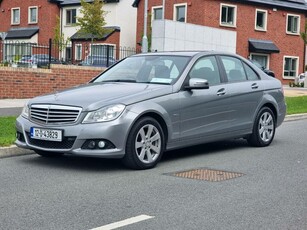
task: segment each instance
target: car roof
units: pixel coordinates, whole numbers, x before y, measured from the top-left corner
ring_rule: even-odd
[[[134,56],[154,56],[158,55],[173,56],[187,56],[192,57],[198,55],[226,55],[239,56],[234,53],[218,51],[207,51],[203,50],[201,51],[170,51],[158,52],[144,53],[133,55]]]

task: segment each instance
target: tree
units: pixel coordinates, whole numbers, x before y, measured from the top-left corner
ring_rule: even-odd
[[[82,15],[81,17],[77,17],[77,21],[76,25],[81,27],[80,28],[79,33],[83,35],[87,35],[90,34],[92,38],[92,40],[95,38],[102,38],[106,32],[107,32],[105,28],[102,27],[106,25],[106,23],[104,18],[106,14],[106,13],[103,9],[103,5],[104,5],[103,1],[99,0],[95,0],[91,3],[88,3],[84,1],[86,0],[81,0],[81,8],[80,12]]]
[[[65,39],[65,37],[63,33],[61,32],[60,23],[60,17],[58,16],[56,16],[56,26],[54,28],[54,33],[55,35],[53,41],[58,47],[59,49],[59,51],[61,51],[66,47],[68,42],[71,39]]]

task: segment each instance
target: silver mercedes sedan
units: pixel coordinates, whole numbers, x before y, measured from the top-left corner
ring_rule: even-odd
[[[59,92],[37,97],[29,101],[16,121],[17,136],[16,145],[20,147],[34,150],[37,154],[47,157],[57,156],[65,154],[110,158],[120,158],[125,165],[134,169],[147,169],[156,166],[165,151],[224,139],[243,138],[247,140],[250,145],[261,147],[268,146],[273,140],[276,128],[283,122],[286,112],[286,108],[282,86],[280,81],[267,75],[249,61],[237,55],[228,53],[211,52],[169,52],[140,54],[129,57],[117,63],[86,84]]]

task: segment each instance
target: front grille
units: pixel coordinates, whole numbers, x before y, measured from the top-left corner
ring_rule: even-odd
[[[30,111],[30,119],[35,122],[43,124],[66,124],[75,123],[77,120],[79,116],[82,109],[79,107],[64,106],[56,105],[40,104],[36,104],[38,105],[32,105]]]
[[[75,136],[69,137],[63,137],[63,139],[61,142],[49,141],[44,140],[32,139],[29,132],[26,132],[27,136],[28,136],[28,140],[31,145],[44,148],[51,149],[70,149],[73,145],[76,139],[76,137]]]

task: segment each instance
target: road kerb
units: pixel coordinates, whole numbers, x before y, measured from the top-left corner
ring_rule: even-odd
[[[15,145],[11,145],[13,146],[5,147],[0,147],[0,158],[4,158],[8,157],[17,156],[33,154],[34,152],[31,150],[19,148]]]

